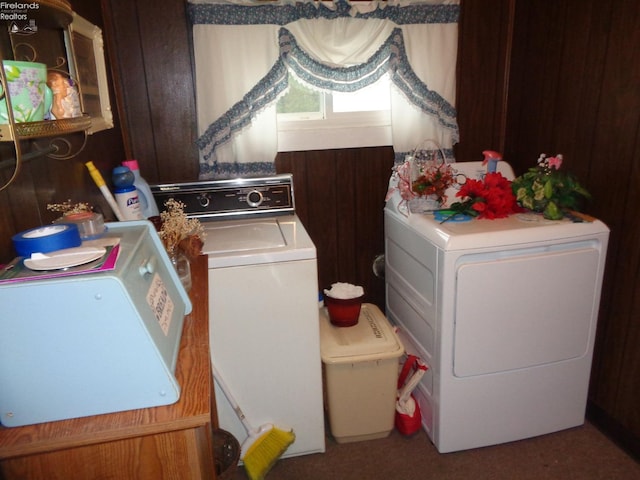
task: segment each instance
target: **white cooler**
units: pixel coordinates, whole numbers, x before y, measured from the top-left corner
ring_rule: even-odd
[[[331,324],[325,307],[320,310],[320,346],[324,370],[327,404],[331,432],[338,444],[386,437],[393,428],[394,424],[399,358],[404,354],[404,347],[385,316],[376,305],[365,303],[362,307],[358,323],[350,327],[336,327]]]

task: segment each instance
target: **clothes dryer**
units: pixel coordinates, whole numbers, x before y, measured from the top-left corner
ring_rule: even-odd
[[[440,223],[430,214],[411,214],[404,209],[399,195],[395,194],[387,202],[385,209],[387,317],[398,326],[407,352],[418,354],[430,367],[415,392],[423,413],[423,426],[439,451],[444,453],[518,440],[581,425],[584,418],[609,230],[601,221],[549,221],[534,213],[515,214],[503,219]],[[472,177],[482,173],[481,161],[454,164],[458,171]],[[510,167],[502,165],[505,176],[512,176]]]

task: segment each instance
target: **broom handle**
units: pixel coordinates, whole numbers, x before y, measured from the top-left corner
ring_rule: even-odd
[[[256,431],[249,422],[234,396],[232,394],[228,386],[219,371],[215,365],[215,362],[212,362],[212,368],[214,379],[218,384],[223,392],[225,396],[233,408],[236,414],[249,434]]]

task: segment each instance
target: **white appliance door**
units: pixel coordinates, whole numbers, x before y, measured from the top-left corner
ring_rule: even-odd
[[[581,357],[588,353],[592,324],[597,317],[594,291],[598,290],[599,244],[595,242],[583,242],[570,245],[487,254],[468,255],[461,258],[456,269],[457,281],[455,304],[454,376],[465,377],[502,372],[558,362]]]
[[[315,260],[309,260],[209,269],[210,346],[212,359],[254,429],[271,422],[281,428],[293,428],[297,440],[286,450],[285,457],[325,451],[319,326],[317,272]],[[215,391],[220,427],[229,431],[242,443],[248,437],[236,413],[216,383]]]

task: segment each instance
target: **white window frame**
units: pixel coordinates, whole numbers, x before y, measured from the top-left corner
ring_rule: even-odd
[[[392,144],[391,117],[391,110],[364,111],[352,112],[333,112],[331,93],[324,93],[323,98],[324,112],[296,114],[278,114],[278,152],[296,151],[383,146]]]

